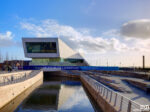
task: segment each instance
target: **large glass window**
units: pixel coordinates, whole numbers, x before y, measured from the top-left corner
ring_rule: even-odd
[[[26,42],[27,52],[28,53],[56,53],[57,51],[56,46],[56,42]]]

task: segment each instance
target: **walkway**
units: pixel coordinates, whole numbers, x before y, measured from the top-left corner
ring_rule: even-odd
[[[113,80],[114,83],[113,84],[122,88],[126,90],[127,91],[129,92],[122,93],[124,92],[119,92],[122,94],[134,101],[140,103],[138,104],[146,105],[150,105],[150,94],[146,94],[146,92],[139,89],[135,87],[133,87],[133,86],[129,84],[124,81],[121,80],[125,79],[129,79],[131,80],[143,82],[149,85],[150,85],[150,81],[147,81],[142,79],[134,78],[119,76],[114,76],[110,75],[104,76],[104,73],[103,76],[100,77],[106,78],[112,80]]]

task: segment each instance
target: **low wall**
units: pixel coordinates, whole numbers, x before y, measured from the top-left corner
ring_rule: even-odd
[[[110,105],[105,98],[98,94],[97,90],[96,92],[95,90],[92,86],[87,83],[86,80],[84,80],[81,76],[80,78],[81,80],[84,85],[93,97],[94,99],[101,108],[103,111],[104,112],[117,112],[117,109]]]
[[[43,79],[41,79],[41,80],[37,82],[23,92],[11,101],[6,105],[1,108],[0,111],[1,112],[14,112],[24,99],[25,99],[38,87],[42,84],[43,84]]]
[[[31,78],[27,80],[21,82],[8,85],[4,86],[0,86],[0,108],[2,108],[4,106],[19,95],[23,92],[29,88],[34,84],[42,79],[43,79],[43,71],[39,72],[38,74]]]
[[[150,80],[150,75],[146,74],[137,73],[124,71],[93,71],[96,72],[106,74],[114,75],[119,76],[131,77],[138,78],[146,80]]]
[[[15,76],[14,79],[15,81],[15,77],[20,77],[24,75],[26,72],[26,75],[28,75],[33,71],[30,70],[28,71],[24,71],[14,72],[8,73],[0,74],[0,83],[4,83],[2,82],[6,81],[11,80],[11,77],[14,76]],[[5,77],[5,80],[4,79]],[[6,78],[7,78],[7,79],[6,80]]]
[[[149,85],[143,82],[136,81],[127,79],[124,79],[124,81],[125,81],[133,86],[145,91],[145,92],[150,93],[149,89],[150,89]]]
[[[21,74],[26,72],[27,74],[33,72],[30,70],[25,71],[13,72],[8,73],[0,74],[0,76],[10,76],[18,74]]]

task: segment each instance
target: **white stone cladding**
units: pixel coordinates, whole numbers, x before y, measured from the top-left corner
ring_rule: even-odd
[[[61,58],[67,58],[75,54],[76,54],[76,52],[72,50],[69,46],[65,44],[62,40],[58,39],[58,42],[59,46],[58,44],[59,49],[59,53]]]

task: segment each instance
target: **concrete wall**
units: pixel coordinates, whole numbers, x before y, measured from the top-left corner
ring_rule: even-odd
[[[16,77],[23,76],[26,72],[26,75],[29,75],[31,72],[31,70],[28,71],[26,71],[14,72],[8,73],[0,74],[0,83],[3,83],[4,82],[3,77],[7,77],[7,80],[11,80],[11,76],[16,76],[13,78],[15,79],[15,77]],[[5,81],[6,81],[6,80],[5,79]]]
[[[22,101],[28,97],[34,90],[42,84],[43,84],[43,79],[41,79],[41,80],[37,82],[23,92],[11,101],[6,105],[0,109],[0,112],[13,112],[17,109],[18,105],[20,105]]]
[[[24,71],[14,72],[8,73],[0,74],[0,78],[2,76],[7,76],[8,77],[9,76],[22,74],[27,73],[27,74],[33,72],[30,70],[26,71]]]
[[[105,98],[98,94],[98,91],[97,93],[93,87],[92,89],[92,86],[87,83],[86,80],[84,80],[81,76],[80,78],[81,80],[84,85],[93,97],[94,99],[103,111],[104,112],[118,112],[118,109],[112,106]]]
[[[27,80],[17,83],[11,84],[12,85],[1,86],[0,89],[0,108],[1,108],[11,101],[12,100],[23,92],[27,89],[29,88],[34,84],[42,79],[43,79],[43,71],[39,72],[38,74],[31,78]]]

